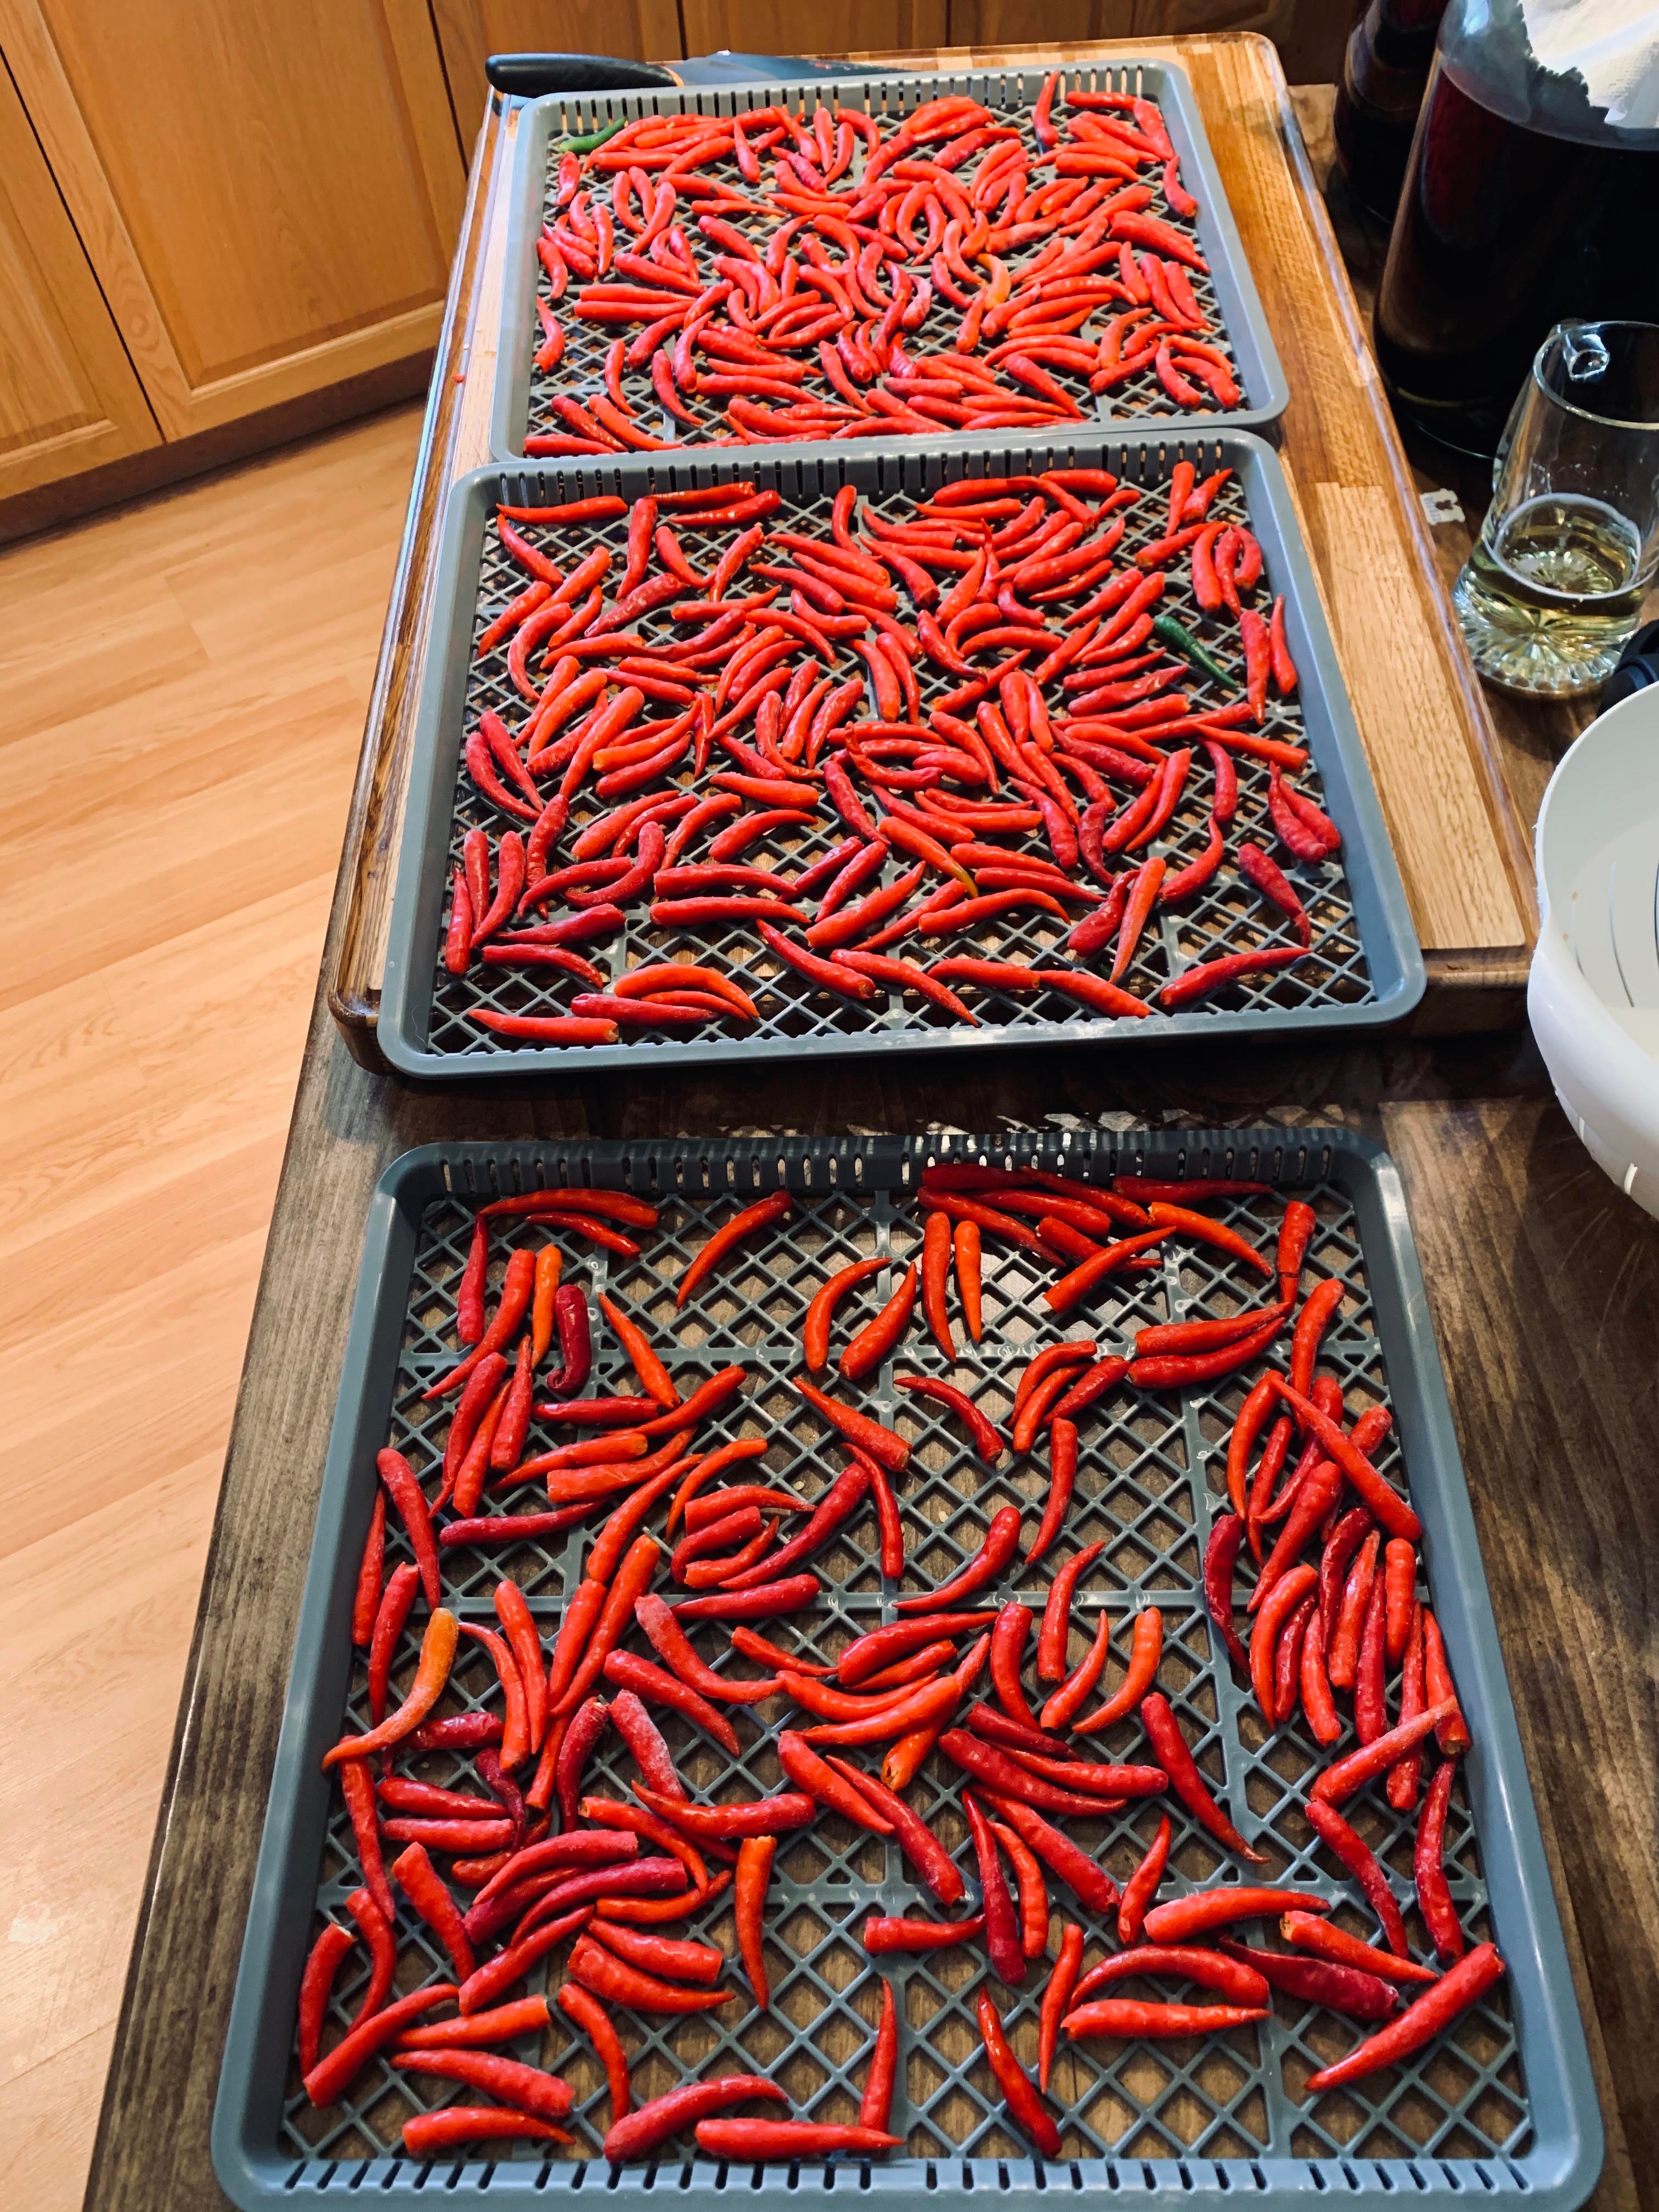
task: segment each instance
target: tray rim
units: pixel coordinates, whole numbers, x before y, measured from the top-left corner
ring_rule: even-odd
[[[1312,696],[1327,723],[1315,756],[1348,843],[1345,868],[1358,926],[1361,906],[1375,908],[1374,925],[1360,935],[1370,967],[1394,965],[1395,977],[1371,999],[1352,1005],[1239,1012],[1155,1012],[1149,1024],[1084,1015],[1039,1024],[841,1032],[813,1038],[695,1040],[601,1046],[515,1048],[475,1054],[435,1052],[425,1040],[442,902],[428,850],[447,831],[461,770],[459,746],[445,757],[445,727],[461,720],[471,646],[471,599],[463,605],[471,514],[483,489],[512,474],[586,489],[657,477],[690,482],[702,471],[736,472],[743,457],[690,448],[613,462],[488,463],[456,478],[447,500],[426,653],[422,659],[378,1020],[379,1043],[390,1066],[404,1076],[446,1082],[625,1068],[653,1070],[807,1058],[824,1063],[888,1054],[955,1053],[1085,1043],[1146,1047],[1179,1041],[1382,1030],[1408,1017],[1425,994],[1425,970],[1402,879],[1283,465],[1274,448],[1249,430],[1172,435],[1092,427],[1058,437],[1010,435],[947,449],[927,444],[807,447],[771,457],[781,471],[830,471],[848,480],[890,465],[947,478],[985,453],[988,465],[1061,450],[1085,463],[1116,450],[1165,459],[1192,449],[1235,456],[1285,586],[1287,635],[1304,678],[1304,714]]]
[[[900,70],[838,78],[756,79],[716,86],[684,86],[544,96],[520,106],[511,168],[500,330],[488,426],[491,458],[523,465],[530,380],[528,345],[534,314],[534,240],[541,216],[550,125],[562,110],[590,106],[623,113],[678,112],[771,100],[861,92],[872,100],[915,86],[939,89],[992,76],[1042,77],[1048,71],[992,63],[960,70]],[[1167,96],[1184,136],[1176,138],[1183,167],[1201,190],[1199,228],[1237,351],[1241,336],[1250,359],[1239,364],[1265,395],[1258,403],[1219,413],[1152,418],[1162,430],[1231,428],[1264,429],[1278,421],[1290,404],[1290,390],[1209,142],[1191,80],[1178,63],[1131,50],[1119,60],[1058,64],[1060,70],[1091,74],[1141,73],[1161,101]],[[937,437],[899,436],[890,442],[947,447],[975,441],[971,432],[941,432]],[[690,453],[722,450],[704,441],[669,450]],[[800,452],[803,441],[777,446],[779,453]]]
[[[730,2186],[796,2190],[807,2172],[824,2188],[924,2191],[953,2212],[969,2212],[975,2192],[1073,2188],[1222,2197],[1239,2191],[1275,2206],[1334,2189],[1377,2200],[1399,2191],[1449,2206],[1478,2181],[1487,2191],[1528,2196],[1546,2212],[1577,2212],[1599,2176],[1606,2141],[1560,1922],[1496,1628],[1431,1312],[1397,1168],[1382,1146],[1345,1127],[1100,1131],[960,1137],[490,1140],[421,1146],[389,1164],[374,1188],[283,1703],[283,1717],[212,2119],[211,2151],[217,2179],[243,2212],[264,2212],[295,2197],[362,2188],[396,2212],[416,2212],[434,2186],[463,2203],[582,2186],[589,2167],[603,2167],[608,2192],[672,2188],[691,2212],[717,2212]],[[355,1556],[367,1526],[372,1456],[385,1432],[386,1405],[370,1389],[369,1364],[387,1338],[394,1370],[421,1212],[463,1175],[477,1197],[481,1168],[490,1188],[548,1187],[546,1166],[600,1188],[644,1188],[633,1166],[647,1165],[651,1189],[684,1191],[688,1163],[702,1164],[690,1192],[746,1196],[784,1186],[820,1195],[841,1187],[840,1163],[894,1164],[873,1188],[891,1188],[909,1167],[943,1158],[1117,1172],[1249,1173],[1283,1188],[1333,1181],[1354,1206],[1374,1313],[1439,1616],[1475,1741],[1463,1766],[1525,2074],[1534,2141],[1519,2158],[1091,2160],[902,2160],[889,2165],[731,2166],[700,2160],[617,2168],[597,2160],[386,2160],[300,2161],[252,2142],[258,2066],[285,2067],[301,1945],[280,1972],[275,1952],[288,1863],[320,1851],[328,1799],[315,1762],[343,1692],[349,1656],[324,1630],[344,1619]],[[665,1158],[679,1170],[665,1184],[658,1170]]]

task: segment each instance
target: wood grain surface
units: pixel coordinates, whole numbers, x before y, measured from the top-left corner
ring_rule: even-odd
[[[6,672],[0,870],[16,916],[0,969],[0,1045],[6,1148],[0,1216],[0,1358],[14,1379],[0,1477],[0,1547],[7,1589],[0,1657],[15,1692],[0,1711],[0,2197],[8,2212],[70,2212],[80,2202],[147,1861],[337,862],[338,843],[420,416],[410,406],[289,454],[0,554],[0,656]],[[118,579],[101,594],[95,649],[88,651],[88,578]]]
[[[1498,743],[1440,585],[1415,483],[1392,424],[1273,49],[1260,36],[1228,36],[860,54],[858,61],[928,70],[1010,63],[1033,68],[1140,54],[1176,59],[1189,74],[1294,397],[1277,436],[1324,594],[1434,989],[1455,981],[1477,1000],[1495,986],[1513,993],[1522,981],[1533,926],[1528,843],[1532,815],[1518,812],[1493,759]],[[330,997],[337,1018],[368,1065],[380,1064],[374,1040],[421,663],[428,625],[442,489],[484,456],[489,394],[484,386],[495,334],[507,205],[498,183],[515,118],[487,116],[473,180],[479,216],[465,228],[451,298],[452,328],[434,386],[434,431],[412,500],[409,539],[386,635],[384,676],[368,727],[348,848],[351,899]],[[452,381],[465,359],[465,386]]]

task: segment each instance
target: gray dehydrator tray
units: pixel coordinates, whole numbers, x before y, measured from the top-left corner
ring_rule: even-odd
[[[1400,875],[1278,455],[1249,433],[1174,439],[1155,433],[1110,437],[1092,432],[945,449],[914,444],[882,451],[828,446],[793,459],[762,450],[474,471],[457,481],[447,511],[418,706],[377,1033],[390,1065],[414,1077],[499,1075],[900,1051],[958,1052],[1013,1044],[1120,1042],[1378,1027],[1402,1018],[1423,995],[1424,971]],[[1105,465],[1129,482],[1159,488],[1182,457],[1204,473],[1223,465],[1236,471],[1213,512],[1248,519],[1265,553],[1264,593],[1283,592],[1300,694],[1270,707],[1267,732],[1306,743],[1313,757],[1301,780],[1334,817],[1345,838],[1338,863],[1309,877],[1283,854],[1311,910],[1315,957],[1305,968],[1249,980],[1224,1001],[1113,1022],[1053,999],[969,994],[982,1025],[971,1029],[911,1001],[834,1002],[775,962],[746,927],[674,934],[650,928],[636,906],[623,933],[589,954],[608,972],[685,950],[726,965],[760,1001],[763,1020],[744,1033],[656,1042],[638,1032],[604,1048],[526,1046],[467,1023],[469,1007],[545,1008],[524,980],[501,968],[448,978],[440,961],[451,870],[468,828],[508,826],[461,769],[462,732],[488,705],[520,718],[502,647],[473,665],[472,641],[523,581],[488,529],[495,503],[525,504],[748,480],[781,494],[781,523],[826,528],[832,498],[843,483],[895,514],[945,481],[1069,465]],[[1276,933],[1230,863],[1203,895],[1161,919],[1160,982],[1182,965]],[[1064,932],[1042,916],[1012,914],[981,926],[968,950],[1039,964]],[[1208,828],[1208,769],[1189,779],[1182,806],[1162,842],[1176,867],[1202,850]],[[1241,755],[1236,842],[1255,835],[1273,850],[1265,767]],[[1129,512],[1123,556],[1162,533],[1162,507],[1155,495]],[[808,864],[845,835],[836,820],[795,833],[787,860]],[[1161,606],[1205,635],[1180,562]],[[626,521],[580,525],[582,544],[622,544]],[[925,707],[957,680],[927,664],[918,668]],[[1196,670],[1186,688],[1214,703]]]
[[[774,104],[833,103],[896,120],[942,94],[967,94],[1030,133],[1029,114],[1047,71],[1006,69],[757,82],[745,86],[554,95],[529,104],[519,116],[506,254],[501,329],[491,411],[490,452],[500,459],[523,459],[533,385],[562,392],[599,388],[604,345],[615,332],[561,312],[566,339],[565,358],[550,378],[532,368],[540,332],[533,303],[538,278],[535,245],[550,188],[550,145],[565,137],[650,114],[730,115]],[[1192,222],[1210,275],[1192,274],[1200,303],[1212,309],[1220,331],[1211,334],[1232,357],[1243,404],[1184,414],[1150,372],[1097,400],[1102,424],[1199,428],[1261,428],[1276,421],[1288,405],[1289,390],[1185,71],[1164,61],[1130,59],[1110,66],[1069,66],[1059,72],[1066,84],[1141,94],[1158,102],[1200,212]],[[955,308],[936,306],[917,343],[951,344],[960,317]],[[698,448],[709,442],[665,415],[652,434]],[[758,240],[781,218],[770,218],[752,232]],[[940,430],[942,441],[961,442],[963,434]]]
[[[1545,2212],[1572,2212],[1591,2190],[1603,2154],[1601,2121],[1400,1181],[1388,1156],[1346,1131],[1258,1132],[437,1146],[407,1153],[383,1175],[372,1202],[214,2120],[215,2169],[244,2212],[317,2198],[398,2207],[540,2201],[586,2186],[641,2204],[652,2189],[697,2212],[755,2193],[913,2193],[963,2212],[973,2197],[1059,2190],[1284,2206],[1330,2194],[1368,2206],[1522,2196]],[[454,1293],[475,1205],[495,1194],[587,1182],[654,1199],[663,1218],[636,1260],[566,1253],[574,1276],[617,1294],[654,1330],[684,1385],[736,1358],[751,1369],[747,1394],[702,1440],[768,1429],[767,1475],[818,1489],[817,1424],[784,1389],[805,1301],[857,1250],[903,1259],[921,1237],[907,1194],[934,1159],[1042,1167],[1095,1182],[1115,1173],[1257,1177],[1273,1189],[1220,1209],[1264,1242],[1291,1189],[1320,1216],[1310,1267],[1344,1277],[1349,1297],[1320,1355],[1357,1407],[1386,1393],[1397,1422],[1382,1462],[1405,1470],[1423,1528],[1422,1565],[1473,1733],[1448,1832],[1447,1871],[1465,1928],[1498,1942],[1509,1973],[1488,1999],[1407,2066],[1308,2104],[1300,2085],[1355,2033],[1280,1997],[1269,2023],[1194,2045],[1069,2045],[1056,2074],[1066,2154],[1045,2166],[1006,2128],[971,2027],[978,1953],[867,1960],[856,1944],[863,1911],[915,1909],[919,1893],[887,1847],[827,1815],[781,1848],[767,1911],[774,2011],[712,2027],[628,2021],[644,2096],[685,2074],[770,2070],[802,2109],[843,2118],[861,2080],[880,1967],[900,1984],[901,2059],[896,2123],[913,2155],[827,2167],[728,2168],[673,2146],[652,2166],[596,2164],[604,2086],[583,2042],[555,2031],[518,2053],[563,2069],[576,2091],[577,2152],[545,2161],[534,2144],[420,2162],[399,2152],[401,2118],[439,2094],[400,2092],[378,2061],[345,2106],[315,2115],[300,2091],[292,2054],[296,1988],[319,1909],[336,1911],[355,1878],[348,1830],[318,1759],[363,1699],[348,1621],[380,1447],[389,1441],[428,1465],[444,1417],[418,1405],[418,1388],[450,1357]],[[1267,1737],[1206,1628],[1199,1574],[1240,1383],[1226,1382],[1173,1399],[1118,1393],[1088,1422],[1066,1538],[1106,1545],[1076,1604],[1074,1654],[1103,1606],[1121,1622],[1149,1601],[1165,1612],[1164,1681],[1230,1815],[1270,1857],[1261,1875],[1354,1901],[1317,1849],[1291,1791],[1321,1757],[1297,1720]],[[869,1380],[873,1409],[915,1438],[900,1486],[915,1586],[950,1572],[1010,1489],[1006,1462],[989,1484],[955,1432],[893,1394],[888,1366]],[[994,1417],[1006,1408],[1019,1366],[1052,1328],[1033,1325],[1031,1263],[987,1244],[985,1337],[972,1386]],[[862,1516],[816,1562],[827,1584],[810,1621],[763,1625],[829,1657],[853,1626],[894,1617]],[[450,1563],[446,1601],[487,1619],[495,1576],[512,1573],[549,1629],[578,1575],[586,1531]],[[1099,1338],[1212,1307],[1222,1274],[1202,1249],[1123,1287],[1088,1320]],[[1122,1879],[1166,1806],[1176,1825],[1169,1888],[1212,1880],[1218,1856],[1170,1799],[1073,1830]],[[791,1218],[746,1247],[676,1319],[671,1292],[690,1251],[737,1206],[782,1185],[797,1197]],[[1369,1790],[1347,1808],[1411,1901],[1411,1820]],[[669,1714],[663,1726],[695,1790],[732,1778],[723,1754]],[[954,1844],[961,1832],[951,1769],[935,1753],[912,1795]],[[739,1709],[744,1794],[776,1785],[767,1735]],[[1040,1973],[1005,2008],[1028,2058]],[[630,1767],[608,1747],[586,1784],[626,1797]],[[901,1350],[904,1367],[940,1372],[939,1355],[917,1328]],[[686,1931],[732,1946],[730,1917],[713,1905]],[[595,1388],[621,1380],[621,1356],[599,1332]],[[337,1988],[332,2019],[345,2020],[362,1981],[355,1959]],[[481,1662],[457,1673],[467,1704],[495,1695]],[[406,1924],[404,1942],[435,1974],[437,1954]],[[1122,1756],[1137,1736],[1123,1722],[1101,1755]],[[1013,1490],[1036,1502],[1042,1478],[1030,1464]],[[457,1778],[453,1758],[423,1761],[432,1781]],[[1016,1576],[991,1596],[1038,1595]]]

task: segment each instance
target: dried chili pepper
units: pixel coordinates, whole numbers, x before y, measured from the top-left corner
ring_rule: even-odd
[[[981,1989],[976,2001],[976,2018],[986,2054],[1013,2122],[1046,2158],[1059,2158],[1061,2142],[1059,2126],[1016,2058],[988,1992]]]
[[[896,2003],[891,1983],[883,1977],[880,2014],[867,2077],[860,2101],[859,2125],[883,2132],[888,2129],[896,2076],[898,2041]]]
[[[1437,1769],[1425,1797],[1418,1821],[1413,1858],[1414,1880],[1419,1909],[1438,1957],[1455,1960],[1464,1955],[1466,1942],[1450,1893],[1443,1866],[1443,1837],[1456,1764],[1449,1759]]]
[[[1212,1837],[1242,1857],[1259,1863],[1262,1855],[1250,1847],[1213,1798],[1182,1736],[1172,1709],[1162,1693],[1154,1691],[1143,1698],[1139,1708],[1141,1720],[1154,1753],[1188,1810]]]
[[[710,2115],[722,2112],[732,2105],[759,2098],[787,2103],[787,2092],[763,2075],[732,2075],[700,2083],[686,2083],[613,2122],[603,2142],[604,2155],[614,2165],[642,2155]]]
[[[1466,1954],[1395,2020],[1333,2064],[1321,2069],[1309,2078],[1306,2087],[1313,2094],[1346,2085],[1412,2055],[1439,2034],[1499,1980],[1506,1969],[1496,1946],[1484,1942]]]

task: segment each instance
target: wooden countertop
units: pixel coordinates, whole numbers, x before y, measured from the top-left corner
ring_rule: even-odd
[[[1343,1121],[1387,1145],[1399,1163],[1429,1287],[1492,1596],[1601,2087],[1609,2148],[1597,2208],[1650,2203],[1659,2165],[1659,2113],[1644,2033],[1659,2011],[1659,1715],[1651,1646],[1659,1529],[1647,1492],[1659,1397],[1659,1230],[1595,1170],[1559,1114],[1530,1044],[1516,1036],[1306,1048],[1262,1047],[1219,1060],[1206,1051],[986,1054],[967,1070],[848,1063],[834,1078],[757,1067],[741,1093],[699,1074],[418,1092],[356,1065],[318,989],[86,2203],[92,2212],[179,2212],[224,2204],[208,2155],[213,2104],[368,1200],[379,1172],[406,1147],[442,1138],[625,1136],[1152,1124]],[[337,889],[322,974],[334,973],[347,902]],[[408,635],[386,640],[381,683],[410,660]]]

